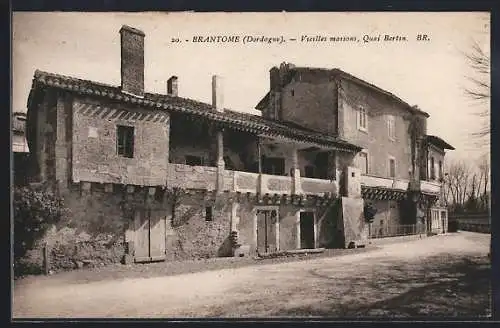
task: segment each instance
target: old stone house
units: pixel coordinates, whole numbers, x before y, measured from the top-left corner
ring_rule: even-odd
[[[378,209],[375,220],[370,226],[370,235],[374,237],[415,233],[419,231],[445,232],[447,227],[447,215],[442,196],[443,168],[445,149],[455,149],[437,136],[427,135],[427,121],[429,114],[420,110],[417,106],[411,106],[396,96],[339,69],[326,69],[303,67],[297,67],[292,64],[283,63],[278,67],[270,69],[270,90],[256,107],[267,118],[296,123],[328,135],[332,135],[362,148],[356,155],[352,164],[360,170],[360,180],[363,199],[372,202]],[[303,171],[306,177],[322,174],[317,165]],[[416,208],[424,214],[424,220],[417,220],[418,214]]]
[[[364,245],[371,232],[363,217],[363,203],[369,199],[378,203],[378,224],[397,223],[416,224],[419,204],[428,211],[438,198],[441,186],[421,173],[428,172],[426,158],[435,153],[443,157],[446,144],[426,135],[425,124],[428,115],[386,92],[339,70],[321,70],[286,66],[270,69],[271,90],[258,105],[264,115],[258,116],[227,109],[222,104],[223,91],[221,77],[212,76],[212,105],[177,96],[179,79],[173,75],[167,82],[165,94],[146,93],[144,89],[144,32],[124,25],[121,29],[121,87],[39,71],[35,72],[28,102],[27,135],[33,167],[37,169],[33,179],[51,184],[63,197],[72,214],[63,231],[73,237],[58,240],[69,244],[83,242],[90,244],[104,235],[109,237],[108,249],[93,247],[85,249],[85,256],[137,262],[219,256],[245,256],[287,250]],[[69,257],[80,257],[77,246]],[[436,155],[433,160],[437,163],[443,158]]]

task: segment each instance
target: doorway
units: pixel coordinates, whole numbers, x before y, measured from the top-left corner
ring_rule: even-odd
[[[257,210],[257,250],[258,254],[274,252],[278,251],[276,233],[278,221],[278,214],[277,210]]]
[[[300,249],[311,249],[315,248],[314,216],[314,212],[310,211],[306,212],[300,212]]]
[[[134,247],[134,261],[138,263],[147,262],[161,261],[165,260],[166,244],[165,236],[166,234],[166,217],[155,211],[148,209],[143,209],[135,212],[134,221],[135,234]]]

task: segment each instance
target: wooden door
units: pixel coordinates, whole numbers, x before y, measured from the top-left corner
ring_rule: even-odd
[[[258,210],[257,213],[257,253],[265,253],[274,252],[277,250],[276,239],[276,228],[277,212],[269,210]]]
[[[135,216],[135,254],[134,258],[135,262],[147,262],[165,260],[166,241],[165,237],[166,233],[166,217],[161,215],[162,214],[158,212],[146,209],[142,210],[136,211]]]
[[[137,210],[135,213],[135,238],[134,245],[135,253],[134,258],[135,262],[146,262],[150,261],[149,250],[149,242],[150,224],[149,217],[147,211],[143,210]]]
[[[150,220],[150,253],[151,261],[160,261],[165,259],[166,243],[166,216],[158,211],[151,211]]]

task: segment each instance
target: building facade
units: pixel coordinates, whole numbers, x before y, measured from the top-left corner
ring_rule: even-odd
[[[447,226],[447,216],[442,189],[445,149],[455,149],[439,137],[427,135],[427,120],[430,115],[422,111],[416,106],[411,106],[396,96],[376,86],[351,75],[339,69],[327,69],[304,67],[298,67],[289,63],[283,63],[278,67],[273,67],[270,71],[270,90],[255,108],[261,110],[264,117],[299,124],[328,135],[334,135],[361,148],[351,164],[358,168],[361,173],[360,181],[363,199],[373,204],[378,209],[375,219],[369,227],[371,237],[379,237],[431,231],[444,232]],[[306,176],[311,173],[303,172]]]
[[[86,252],[73,251],[64,256],[75,258],[94,257],[109,261],[142,262],[220,256],[244,256],[307,248],[353,247],[366,244],[373,231],[362,215],[367,200],[377,202],[379,225],[400,222],[417,225],[418,207],[429,210],[438,198],[441,185],[419,177],[428,164],[421,161],[432,149],[443,155],[442,144],[426,136],[425,123],[428,115],[386,93],[339,70],[298,69],[285,65],[270,70],[271,89],[258,106],[263,112],[262,116],[247,114],[225,108],[223,102],[223,80],[215,75],[212,80],[212,104],[178,97],[179,79],[174,75],[167,81],[165,94],[146,93],[144,89],[144,32],[124,25],[121,30],[121,87],[39,71],[35,72],[28,103],[27,136],[34,173],[31,179],[48,183],[63,196],[72,216],[46,238],[54,244],[87,245]]]
[[[29,164],[29,149],[25,135],[26,113],[20,112],[14,112],[12,116],[11,142],[12,154],[12,169],[13,185],[23,185],[27,183],[27,177],[31,174],[28,172]]]

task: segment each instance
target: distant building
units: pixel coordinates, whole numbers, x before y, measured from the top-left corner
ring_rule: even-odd
[[[64,197],[73,214],[72,225],[92,235],[114,235],[113,251],[103,251],[95,255],[113,257],[122,254],[125,261],[145,262],[167,259],[247,255],[308,248],[331,247],[351,247],[366,244],[368,237],[425,231],[427,225],[417,219],[418,207],[429,213],[441,194],[441,184],[437,178],[422,176],[429,164],[423,159],[435,149],[434,168],[449,147],[426,135],[426,119],[430,116],[389,93],[340,70],[298,68],[285,64],[270,71],[270,91],[256,107],[264,113],[260,117],[224,108],[222,80],[214,75],[212,82],[212,105],[178,96],[178,78],[174,75],[167,81],[165,95],[144,92],[144,32],[125,26],[121,30],[121,87],[39,71],[35,73],[28,103],[27,136],[36,167],[36,180],[51,183]],[[379,210],[374,223],[367,224],[363,216],[364,203],[372,200]]]

